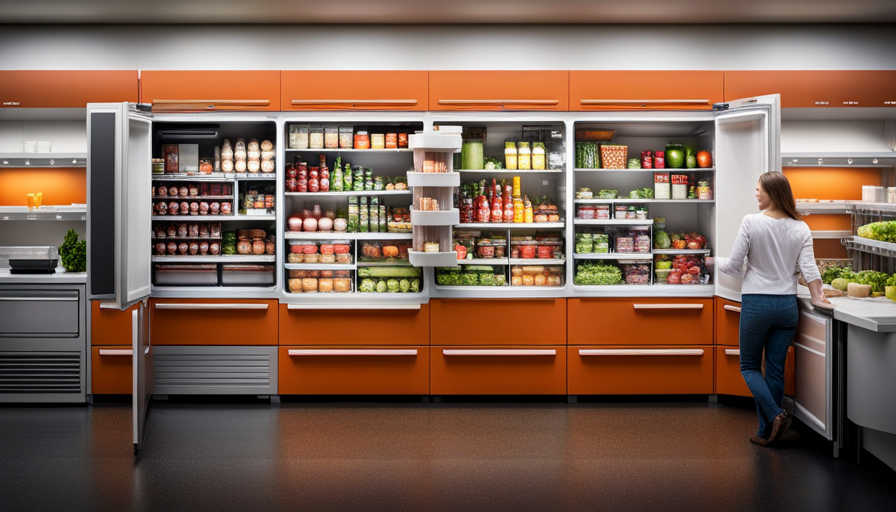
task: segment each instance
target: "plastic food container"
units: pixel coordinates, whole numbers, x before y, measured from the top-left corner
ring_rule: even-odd
[[[273,265],[266,265],[226,264],[222,266],[222,285],[241,285],[264,286],[273,286],[275,273]]]
[[[595,219],[596,217],[597,208],[594,206],[583,206],[578,208],[577,217],[581,219]]]
[[[563,286],[563,266],[528,265],[511,267],[511,286]]]
[[[512,241],[512,253],[515,257],[523,259],[533,259],[537,257],[538,243],[534,241],[527,240],[523,241]]]
[[[339,140],[339,149],[352,149],[354,140],[353,127],[351,126],[341,126],[338,128]]]
[[[605,144],[600,147],[602,167],[606,169],[625,169],[627,162],[627,153],[628,147],[624,145],[609,145]]]
[[[655,284],[667,284],[669,275],[672,271],[672,269],[656,269],[655,271],[656,275],[656,279]]]
[[[650,281],[650,264],[639,264],[623,264],[622,268],[626,285],[627,284],[638,285],[647,285]]]
[[[336,263],[336,255],[332,253],[328,253],[330,254],[322,254],[318,255],[320,256],[319,262],[323,264],[332,264]]]
[[[211,264],[168,265],[156,264],[154,270],[154,284],[158,285],[175,286],[213,286],[217,285],[217,265]]]
[[[345,253],[341,253],[335,254],[335,263],[340,264],[352,264],[352,255],[347,252]]]

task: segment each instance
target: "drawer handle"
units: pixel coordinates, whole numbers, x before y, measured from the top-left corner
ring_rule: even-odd
[[[421,304],[289,304],[287,307],[288,310],[319,310],[323,309],[360,310],[421,310]]]
[[[269,310],[269,304],[247,304],[231,303],[210,304],[204,303],[190,304],[168,303],[158,303],[153,306],[157,309],[180,310]]]
[[[100,309],[118,309],[118,305],[113,301],[104,301],[100,302]]]
[[[265,107],[270,105],[270,100],[232,100],[228,99],[210,100],[195,99],[191,100],[153,100],[153,106],[154,110],[169,111],[198,110],[205,111],[213,111],[219,107],[226,107],[233,110],[249,110],[260,107]]]
[[[415,105],[419,102],[415,99],[382,99],[352,100],[320,99],[313,99],[299,100],[293,99],[291,102],[292,105],[353,105]]]
[[[437,102],[441,105],[526,105],[558,105],[560,100],[532,99],[508,100],[469,99],[441,99]]]
[[[443,355],[448,356],[556,356],[556,349],[443,349]]]
[[[3,297],[0,297],[0,301],[37,301],[41,302],[46,301],[50,301],[54,302],[61,301],[79,301],[78,297],[14,297],[7,296]]]
[[[704,305],[702,304],[634,304],[633,306],[635,310],[665,310],[688,309],[703,309]]]
[[[702,349],[579,349],[579,356],[704,356],[704,350]]]
[[[740,353],[740,349],[725,349],[725,355],[730,356],[738,356],[739,358]]]
[[[418,352],[417,349],[291,349],[287,351],[289,356],[416,356]]]
[[[741,307],[739,307],[728,305],[723,305],[724,309],[728,311],[739,313],[741,312]]]
[[[712,102],[708,99],[657,99],[647,100],[625,99],[581,99],[580,102],[583,105],[641,105],[664,104],[697,105],[707,105]]]
[[[99,349],[99,356],[126,356],[131,357],[133,354],[133,349]]]

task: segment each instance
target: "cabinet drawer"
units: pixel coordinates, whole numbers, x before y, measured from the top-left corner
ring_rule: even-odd
[[[569,102],[569,71],[558,71],[535,70],[531,71],[429,71],[429,110],[434,111],[456,110],[479,111],[522,110],[567,111]]]
[[[432,309],[431,321],[432,345],[566,345],[566,299],[434,299],[429,302]],[[494,323],[486,319],[495,319]]]
[[[70,289],[40,289],[24,287],[25,288],[5,288],[0,291],[0,338],[76,338],[80,336],[81,322],[81,310],[79,302],[83,299],[79,291]]]
[[[266,395],[277,394],[278,381],[277,346],[155,346],[153,359],[154,393],[162,395]]]
[[[740,370],[739,350],[738,346],[718,346],[716,350],[716,394],[721,394],[747,397],[752,395],[744,380]],[[795,381],[794,348],[790,346],[785,364],[785,394],[791,396],[795,394]]]
[[[281,71],[281,104],[284,110],[386,110],[425,111],[428,106],[428,71]]]
[[[137,101],[138,85],[137,70],[16,70],[14,71],[0,71],[0,108],[85,108],[87,103]]]
[[[118,345],[127,344],[129,347],[132,340],[132,312],[136,305],[123,312],[112,304],[112,307],[103,307],[101,301],[91,301],[91,345],[97,346],[102,345]]]
[[[279,344],[284,345],[378,345],[382,346],[401,345],[426,346],[430,344],[429,338],[430,305],[422,304],[419,309],[399,310],[339,310],[291,309],[285,304],[280,304],[279,327]]]
[[[91,347],[91,388],[93,394],[132,394],[133,381],[132,368],[132,348],[128,345],[115,346]]]
[[[240,71],[162,71],[143,71],[141,77],[141,102],[153,104],[153,112],[174,111],[280,111],[280,71],[262,70]]]
[[[806,70],[804,71],[725,71],[725,95],[726,101],[754,96],[779,93],[781,97],[781,107],[786,108],[853,107],[896,107],[896,70]]]
[[[711,110],[713,103],[722,102],[724,89],[724,75],[722,71],[569,71],[570,111],[664,110]]]
[[[278,333],[277,318],[278,320],[277,300],[251,300],[205,299],[201,300],[179,299],[152,299],[151,304],[151,336],[153,345],[276,345]]]
[[[429,395],[429,380],[430,350],[428,346],[379,347],[281,346],[279,350],[279,394],[372,394],[395,395],[410,394]]]
[[[478,395],[501,394],[513,395],[566,394],[566,347],[550,346],[480,347],[472,348],[463,346],[432,347],[431,380],[431,393],[435,395]]]
[[[741,303],[732,301],[715,296],[714,302],[715,310],[715,344],[720,345],[725,345],[737,347],[739,344],[739,327]]]
[[[670,344],[711,345],[713,340],[713,322],[712,299],[643,298],[639,299],[599,298],[568,299],[569,315],[569,345],[607,344],[612,345],[647,345]]]
[[[690,346],[616,347],[596,346],[569,347],[569,395],[583,394],[713,394],[713,351],[711,346],[695,346]]]

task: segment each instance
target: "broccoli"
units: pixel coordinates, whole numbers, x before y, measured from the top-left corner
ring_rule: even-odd
[[[385,281],[379,280],[376,284],[376,292],[381,293],[386,292],[387,290],[387,285]]]
[[[410,289],[410,283],[408,279],[401,279],[399,282],[399,286],[400,292],[405,293],[407,293]]]
[[[472,273],[464,273],[460,275],[461,279],[459,284],[465,286],[477,286],[479,283],[478,274]]]
[[[400,291],[400,286],[399,279],[391,278],[386,281],[387,292],[392,293],[396,293]]]
[[[420,283],[419,279],[412,279],[410,282],[410,291],[413,293],[418,293],[420,290]]]
[[[361,280],[360,287],[360,292],[376,292],[376,282],[374,279],[366,278]]]
[[[495,274],[487,273],[479,274],[479,284],[483,286],[497,286],[497,280]]]

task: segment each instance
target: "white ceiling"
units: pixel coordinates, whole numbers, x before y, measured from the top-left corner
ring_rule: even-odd
[[[896,0],[410,0],[0,0],[0,24],[288,24],[540,24],[687,24],[802,23],[896,23]]]

